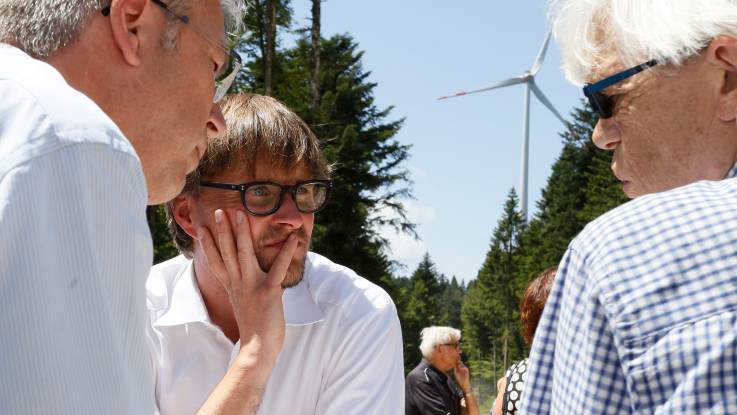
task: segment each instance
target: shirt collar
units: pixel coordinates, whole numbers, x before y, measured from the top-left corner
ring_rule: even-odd
[[[305,276],[297,286],[286,289],[283,295],[283,300],[285,312],[285,320],[287,326],[302,326],[317,323],[325,319],[313,296],[310,289],[309,272],[308,274],[309,264],[305,265]]]
[[[176,277],[171,298],[171,306],[153,323],[157,326],[174,326],[197,322],[211,323],[203,298],[196,282],[192,260],[188,260],[186,265]],[[315,300],[310,289],[310,277],[311,264],[308,256],[305,266],[305,276],[297,286],[286,289],[283,296],[286,326],[301,326],[313,324],[323,321],[324,317]]]
[[[29,56],[24,51],[11,44],[7,43],[0,42],[0,52],[6,53],[10,53],[18,55],[24,55]]]
[[[197,322],[211,323],[210,319],[199,289],[195,281],[194,269],[192,260],[187,260],[185,265],[174,279],[174,283],[170,300],[170,306],[153,324],[157,326],[174,326]]]
[[[442,379],[444,380],[448,376],[446,374],[442,372],[428,361],[426,358],[422,358],[422,363],[426,369],[428,369],[433,372],[437,375]]]

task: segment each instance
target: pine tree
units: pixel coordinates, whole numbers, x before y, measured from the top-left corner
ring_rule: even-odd
[[[433,262],[427,252],[401,291],[401,305],[399,309],[404,343],[405,371],[409,371],[419,362],[421,355],[419,348],[420,340],[420,333],[423,328],[434,325],[441,325],[440,318],[442,305],[441,300],[442,295],[445,290],[444,278],[437,271]]]
[[[388,243],[377,231],[382,226],[389,226],[414,235],[414,225],[406,217],[402,199],[410,197],[408,173],[402,164],[408,157],[409,146],[401,144],[393,138],[401,127],[403,120],[387,121],[392,108],[378,109],[374,103],[373,90],[377,84],[369,81],[370,72],[364,72],[361,61],[363,53],[358,50],[358,46],[347,34],[321,40],[320,107],[317,113],[311,108],[313,48],[310,33],[305,32],[294,48],[283,51],[283,71],[280,78],[275,78],[275,95],[308,122],[323,144],[323,152],[335,168],[333,175],[334,187],[329,204],[319,215],[313,234],[313,249],[337,262],[347,266],[368,279],[383,285],[392,295],[390,282],[393,265],[386,253]]]
[[[313,112],[313,119],[319,119],[320,91],[320,52],[321,30],[321,0],[312,0],[312,9],[311,42],[313,58],[312,67],[312,74],[311,85],[312,93],[311,108]]]
[[[465,292],[465,287],[461,282],[460,284],[454,275],[449,282],[445,277],[441,275],[441,279],[443,290],[440,297],[439,312],[439,319],[437,324],[443,326],[448,326],[460,329],[462,328],[461,313],[461,308]]]
[[[573,111],[573,134],[567,131],[562,134],[564,146],[558,159],[554,164],[546,186],[542,193],[542,197],[537,206],[538,211],[521,238],[524,254],[518,258],[519,271],[515,284],[515,289],[519,296],[528,284],[540,272],[547,267],[558,263],[570,242],[583,228],[586,224],[600,215],[626,201],[619,184],[609,168],[611,161],[611,153],[597,148],[590,139],[598,117],[584,100],[582,107]]]
[[[241,71],[235,82],[234,91],[250,91],[273,96],[275,87],[282,70],[283,57],[280,52],[281,32],[291,30],[293,11],[291,5],[291,0],[252,0],[247,2],[247,7],[244,19],[245,32],[238,43],[234,47],[246,57],[246,71]]]
[[[153,263],[156,264],[164,261],[178,255],[179,253],[170,235],[167,225],[165,212],[161,204],[156,206],[148,206],[146,210],[148,224],[152,239],[154,255]]]
[[[522,355],[524,347],[519,329],[518,316],[519,299],[514,289],[514,280],[516,273],[516,257],[521,254],[520,235],[525,231],[525,223],[517,209],[518,203],[516,192],[512,188],[505,203],[503,215],[494,231],[489,250],[483,265],[474,282],[470,284],[462,306],[462,315],[464,335],[464,348],[470,360],[472,370],[478,377],[494,380],[511,361]]]

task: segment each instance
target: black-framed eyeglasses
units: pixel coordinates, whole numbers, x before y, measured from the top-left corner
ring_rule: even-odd
[[[161,0],[152,0],[152,2],[162,8],[168,13],[184,24],[191,28],[197,34],[207,41],[213,43],[226,54],[227,61],[219,71],[215,78],[215,90],[213,98],[214,103],[220,102],[228,92],[242,66],[242,61],[238,53],[218,41],[212,39],[195,26],[190,24],[190,18],[186,15],[181,15],[171,10],[169,6]],[[100,10],[104,16],[108,16],[110,12],[110,6],[106,6]]]
[[[249,213],[255,216],[268,216],[280,209],[285,193],[290,193],[298,210],[303,213],[316,213],[326,206],[332,186],[332,181],[312,179],[291,185],[282,185],[274,182],[266,181],[249,182],[240,184],[234,184],[203,181],[199,182],[200,186],[239,191],[241,195],[241,200],[244,207]]]
[[[658,64],[657,60],[654,59],[649,61],[625,70],[603,79],[592,84],[586,84],[583,89],[583,93],[588,99],[592,107],[598,114],[600,118],[604,119],[612,117],[614,108],[614,99],[610,96],[606,95],[602,91],[609,87]]]

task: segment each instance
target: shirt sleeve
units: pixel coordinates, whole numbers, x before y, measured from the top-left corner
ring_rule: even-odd
[[[150,234],[145,219],[146,189],[139,162],[132,154],[117,150],[106,144],[74,143],[24,161],[0,176],[0,330],[0,413],[116,414],[129,413],[153,413],[153,390],[150,381],[150,361],[144,337],[146,320],[144,283],[152,259]]]
[[[150,311],[152,306],[149,304],[147,298],[147,306],[149,318],[147,321],[145,335],[146,333],[146,342],[150,355],[151,384],[154,392],[154,400],[155,406],[154,411],[154,415],[160,415],[161,411],[160,406],[160,396],[161,394],[159,378],[160,374],[160,364],[163,359],[162,356],[161,344],[157,335],[153,324],[154,319]]]
[[[352,413],[384,415],[404,414],[404,404],[403,349],[400,324],[395,306],[387,294],[386,303],[361,319],[351,322],[344,329],[331,360],[331,368],[323,381],[324,387],[314,413],[328,415],[342,415]]]
[[[561,264],[534,338],[522,399],[522,414],[568,413],[593,414],[608,414],[629,413],[630,401],[625,378],[605,305],[601,302],[601,296],[588,258],[583,257],[575,249],[569,248]]]

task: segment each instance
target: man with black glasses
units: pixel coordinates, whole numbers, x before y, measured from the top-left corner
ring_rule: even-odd
[[[151,366],[146,339],[147,324],[144,286],[152,261],[152,243],[145,215],[146,205],[162,203],[176,196],[203,154],[208,138],[223,134],[226,128],[218,104],[236,75],[240,63],[227,47],[226,30],[234,30],[242,20],[244,6],[240,0],[0,0],[0,332],[0,414],[149,414],[155,411]],[[273,366],[258,343],[278,341],[269,337],[271,325],[241,329],[243,357],[206,408],[207,412],[246,413],[249,400],[257,399]],[[257,297],[236,312],[249,318],[267,313],[272,302]],[[227,284],[230,290],[242,293],[261,290],[264,284],[248,285],[237,279]],[[285,246],[284,257],[271,274],[285,270],[294,246]],[[264,282],[269,280],[252,270]]]
[[[276,364],[264,392],[259,413],[299,415],[400,414],[404,403],[402,341],[396,308],[386,292],[342,266],[309,250],[316,212],[327,205],[332,183],[316,137],[297,115],[272,98],[257,95],[243,94],[226,97],[222,106],[229,132],[210,142],[200,166],[189,176],[184,191],[167,205],[171,232],[182,255],[153,267],[147,285],[156,376],[156,398],[161,414],[191,414],[199,407],[224,374],[236,362],[241,328],[280,322],[280,327],[274,327],[284,344],[267,345]],[[267,313],[244,321],[232,310],[266,295],[262,290],[245,296],[228,290],[229,280],[249,279],[253,269],[271,271],[281,251],[296,244],[284,279],[267,279],[272,306]]]
[[[599,117],[592,139],[599,148],[613,151],[612,172],[622,183],[625,194],[636,199],[606,214],[588,225],[570,245],[561,263],[533,343],[522,403],[524,414],[680,413],[737,413],[737,204],[737,2],[728,0],[698,0],[663,2],[648,0],[558,0],[553,5],[553,28],[561,47],[567,77],[580,85]]]

